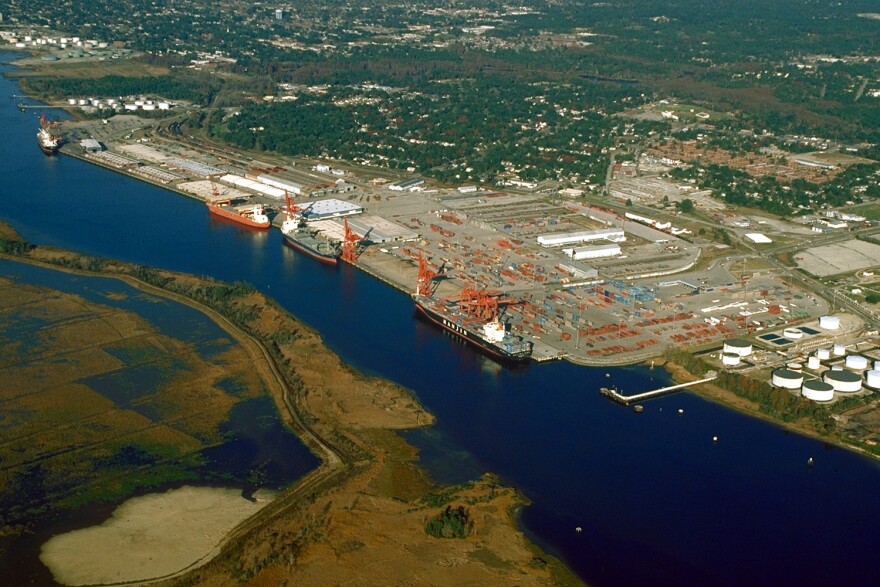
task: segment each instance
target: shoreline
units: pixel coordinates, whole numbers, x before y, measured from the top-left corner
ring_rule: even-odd
[[[880,457],[856,445],[850,443],[839,437],[824,435],[803,419],[790,422],[784,422],[762,412],[757,405],[745,398],[741,397],[730,391],[711,382],[696,385],[684,391],[747,416],[758,419],[773,425],[783,430],[822,442],[860,455],[876,463],[880,463]],[[664,369],[675,383],[685,383],[699,379],[680,365],[670,360],[662,359],[654,365]]]
[[[265,531],[266,526],[280,520],[301,518],[303,509],[339,492],[366,476],[376,475],[377,461],[383,462],[389,456],[369,445],[354,431],[338,424],[318,431],[309,422],[322,420],[308,404],[307,395],[291,388],[276,355],[256,333],[247,332],[238,324],[215,309],[185,295],[147,283],[125,272],[132,269],[129,264],[111,261],[99,271],[56,265],[61,260],[82,260],[84,256],[47,247],[37,247],[24,256],[0,254],[1,258],[74,274],[118,279],[135,288],[182,303],[199,310],[229,333],[255,361],[274,401],[285,421],[321,461],[320,465],[285,490],[253,516],[238,524],[206,554],[176,572],[148,580],[134,579],[140,583],[173,582],[194,573],[215,572],[244,548],[255,540],[254,535]],[[390,382],[364,377],[334,357],[337,371],[366,384],[383,388],[394,404],[401,400],[407,403],[403,416],[377,430],[377,434],[391,433],[403,446],[398,448],[408,454],[406,466],[419,480],[422,491],[473,491],[478,487],[479,501],[503,492],[507,522],[493,518],[492,534],[505,533],[504,543],[514,538],[522,551],[531,553],[519,572],[525,572],[531,559],[542,561],[534,574],[543,578],[534,584],[542,584],[547,580],[560,584],[576,584],[581,583],[566,566],[526,538],[515,513],[526,501],[515,489],[499,488],[494,482],[478,481],[459,487],[432,486],[425,481],[425,473],[415,460],[416,451],[393,430],[431,425],[433,417],[422,409],[411,393]],[[161,271],[162,275],[175,275],[189,282],[201,282],[202,278]],[[255,294],[264,300],[265,309],[282,312],[270,298]],[[320,336],[288,314],[289,319],[320,341]],[[484,566],[468,572],[485,573],[492,569]],[[321,353],[332,355],[321,341]],[[491,548],[501,548],[496,539]],[[332,411],[345,411],[341,405]],[[125,580],[115,584],[129,583]]]

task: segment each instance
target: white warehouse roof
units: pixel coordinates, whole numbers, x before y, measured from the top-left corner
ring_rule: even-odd
[[[625,240],[625,235],[623,229],[617,228],[607,228],[605,229],[592,230],[567,233],[556,233],[537,237],[537,242],[544,247],[552,247],[591,241],[596,240],[608,240],[616,242],[620,242]]]
[[[308,221],[319,220],[358,214],[364,212],[362,207],[352,203],[337,199],[328,199],[312,203],[303,213],[303,217]]]
[[[302,190],[302,186],[286,178],[279,176],[267,174],[261,174],[256,177],[257,180],[270,186],[284,190],[286,190],[295,195],[300,195]]]
[[[612,256],[621,254],[621,249],[618,244],[611,243],[606,244],[563,249],[563,252],[568,255],[574,260],[579,260]]]
[[[248,179],[244,177],[232,174],[226,174],[220,178],[220,181],[253,191],[278,199],[282,199],[286,196],[284,190],[266,184],[261,182]]]

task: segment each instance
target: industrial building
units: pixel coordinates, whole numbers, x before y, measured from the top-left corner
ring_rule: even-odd
[[[294,195],[300,195],[302,192],[302,186],[287,178],[278,175],[260,174],[255,177],[256,180],[260,182],[279,189],[284,190]]]
[[[103,151],[103,147],[100,142],[91,138],[80,140],[80,145],[84,151],[91,153],[95,153]]]
[[[414,188],[418,187],[424,184],[424,179],[416,178],[409,179],[393,183],[389,185],[389,189],[393,191],[399,191],[410,190]]]
[[[418,238],[418,233],[401,225],[381,217],[373,215],[363,215],[349,221],[349,226],[355,233],[372,243],[379,244],[391,242],[414,240]]]
[[[538,236],[537,243],[544,247],[555,247],[599,240],[607,240],[613,242],[622,242],[626,240],[624,229],[616,228],[601,229],[566,233],[557,233]]]
[[[220,181],[241,188],[255,192],[277,199],[281,200],[285,198],[285,190],[257,181],[233,174],[227,174],[220,177]]]
[[[564,253],[574,260],[578,261],[581,260],[615,256],[621,254],[621,249],[618,244],[610,243],[611,244],[595,245],[582,247],[562,249]]]
[[[363,207],[357,205],[346,201],[335,199],[329,199],[311,203],[302,213],[303,218],[308,222],[355,215],[363,213]]]

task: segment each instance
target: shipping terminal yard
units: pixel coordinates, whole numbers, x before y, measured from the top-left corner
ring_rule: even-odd
[[[798,373],[798,386],[828,378],[825,372],[839,371],[853,353],[880,364],[873,311],[829,292],[817,295],[817,284],[781,265],[759,250],[779,234],[783,243],[799,238],[804,249],[804,226],[724,218],[742,229],[742,240],[751,244],[745,254],[697,238],[695,223],[661,212],[631,211],[612,198],[606,203],[574,197],[557,188],[489,189],[475,186],[441,187],[410,174],[334,161],[296,160],[261,154],[259,161],[248,154],[180,135],[173,123],[164,128],[134,116],[117,116],[109,121],[66,122],[63,152],[203,201],[222,199],[263,205],[274,228],[280,228],[288,213],[286,198],[290,198],[310,228],[339,243],[342,259],[409,295],[420,285],[434,299],[460,306],[464,320],[489,319],[472,311],[477,295],[495,310],[510,333],[532,344],[531,359],[538,362],[562,359],[593,366],[645,363],[663,355],[666,348],[686,348],[719,369],[758,371],[775,384],[791,384],[777,372]],[[827,236],[814,238],[815,246],[842,242]],[[880,382],[880,371],[869,370],[868,383]],[[822,388],[818,401],[829,401],[828,391]]]

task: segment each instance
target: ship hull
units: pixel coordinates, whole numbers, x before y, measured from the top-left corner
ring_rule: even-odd
[[[480,337],[475,333],[456,324],[424,304],[414,299],[417,311],[428,320],[433,323],[499,361],[506,363],[524,363],[530,360],[530,354],[512,354]]]
[[[222,218],[224,218],[251,228],[262,229],[267,229],[271,226],[269,221],[263,222],[257,222],[251,219],[236,213],[224,209],[220,207],[208,204],[208,209],[210,213]]]
[[[316,249],[288,234],[284,234],[284,243],[289,246],[325,264],[332,265],[336,265],[338,262],[338,254],[326,254]]]
[[[45,144],[42,140],[41,141],[38,134],[37,139],[38,145],[43,153],[48,156],[53,156],[57,154],[59,146],[57,144],[51,146]]]

